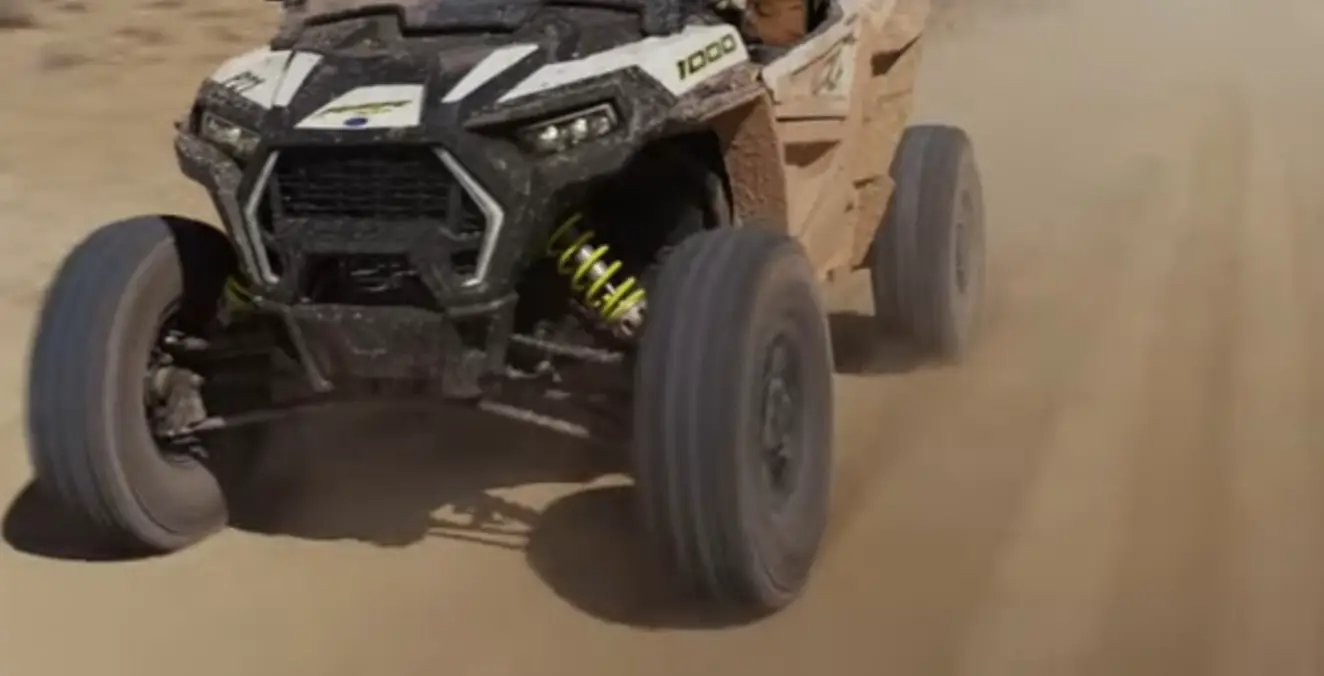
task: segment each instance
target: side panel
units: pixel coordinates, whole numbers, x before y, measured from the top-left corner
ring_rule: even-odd
[[[888,171],[893,153],[910,113],[917,52],[912,48],[924,26],[929,0],[839,0],[840,17],[764,69],[764,79],[773,97],[777,134],[781,141],[786,185],[786,206],[790,231],[803,242],[816,268],[825,276],[857,266],[864,258],[892,190]]]
[[[823,274],[835,265],[834,258],[846,243],[839,216],[850,207],[853,196],[847,161],[852,153],[850,140],[855,124],[851,112],[858,58],[860,16],[846,12],[831,24],[824,27],[765,68],[763,77],[774,99],[777,129],[782,145],[782,160],[786,176],[788,221],[791,234],[801,240],[815,267]]]
[[[891,197],[893,185],[889,170],[891,161],[912,112],[914,88],[922,51],[922,32],[930,10],[930,0],[898,0],[886,21],[872,21],[865,25],[871,45],[862,99],[862,120],[857,146],[865,150],[856,158],[853,181],[858,190],[853,242],[849,264],[853,268],[863,264]]]

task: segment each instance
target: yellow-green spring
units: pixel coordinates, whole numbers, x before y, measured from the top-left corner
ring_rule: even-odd
[[[622,261],[604,262],[610,250],[608,245],[593,246],[590,241],[597,235],[593,230],[578,232],[576,227],[583,219],[583,215],[577,213],[569,218],[552,233],[547,246],[547,255],[557,258],[557,271],[569,277],[572,290],[580,294],[582,302],[607,322],[628,324],[633,329],[641,320],[645,292],[634,276],[614,281],[622,266]]]
[[[252,294],[239,278],[231,276],[226,279],[223,289],[223,295],[226,308],[233,312],[242,312],[251,309],[253,305],[253,298]]]

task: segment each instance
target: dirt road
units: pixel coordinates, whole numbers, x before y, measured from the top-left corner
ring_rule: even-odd
[[[31,315],[53,262],[98,220],[139,211],[207,212],[200,194],[172,173],[168,123],[217,59],[262,36],[258,2],[139,0],[103,6],[45,3],[36,29],[0,32],[0,242],[12,258],[0,273],[0,380],[11,395],[0,403],[0,496],[13,496],[0,555],[0,672],[28,676],[280,675],[777,674],[1280,676],[1324,674],[1324,459],[1324,380],[1324,280],[1324,12],[1313,0],[988,0],[948,17],[928,48],[920,114],[967,125],[976,140],[988,184],[994,297],[981,347],[963,369],[919,370],[863,349],[866,296],[857,280],[836,290],[842,464],[833,536],[812,590],[798,607],[756,626],[727,626],[681,602],[639,556],[623,489],[594,481],[595,455],[571,442],[485,420],[328,419],[291,432],[263,482],[267,498],[249,505],[237,529],[184,554],[150,561],[93,563],[59,560],[82,551],[49,508],[27,493],[18,397]],[[486,529],[470,528],[467,513],[492,516]]]

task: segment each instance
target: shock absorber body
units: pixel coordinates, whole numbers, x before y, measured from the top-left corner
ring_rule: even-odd
[[[583,219],[582,213],[577,213],[568,219],[554,231],[548,241],[547,254],[555,258],[557,272],[569,277],[571,289],[577,294],[580,303],[606,324],[609,329],[623,338],[634,337],[642,325],[645,306],[645,291],[635,277],[621,277],[622,261],[609,261],[610,246],[591,243],[597,234],[591,230],[578,231],[578,225]]]

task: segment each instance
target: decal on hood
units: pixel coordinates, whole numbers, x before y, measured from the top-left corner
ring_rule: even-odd
[[[395,128],[413,127],[420,124],[423,110],[424,86],[415,84],[397,85],[375,85],[356,88],[336,98],[296,124],[297,129],[341,130]]]
[[[475,91],[537,50],[537,46],[530,44],[518,44],[503,47],[492,51],[477,64],[458,82],[454,85],[442,99],[443,103],[458,103]]]

